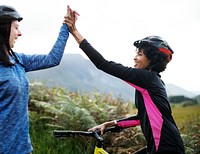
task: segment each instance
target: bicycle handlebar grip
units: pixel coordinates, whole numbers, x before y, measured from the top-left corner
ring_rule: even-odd
[[[66,131],[58,130],[54,130],[53,132],[53,136],[56,137],[74,137],[74,135],[73,134]]]
[[[74,137],[78,135],[90,136],[94,136],[94,133],[93,132],[85,131],[78,131],[64,130],[54,130],[53,132],[53,136],[56,137]]]

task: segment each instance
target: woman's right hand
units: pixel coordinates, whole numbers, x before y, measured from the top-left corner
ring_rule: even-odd
[[[100,131],[102,135],[104,132],[104,131],[107,127],[111,127],[116,126],[116,120],[112,121],[105,122],[92,128],[88,129],[88,131]]]
[[[95,126],[87,130],[90,131],[97,131],[102,133],[100,134],[103,134],[106,127],[106,125],[107,124],[103,123],[102,124]]]
[[[79,15],[76,11],[72,10],[68,5],[67,8],[67,13],[64,18],[65,19],[64,22],[65,23],[68,25],[69,32],[71,33],[79,45],[84,39],[84,37],[80,34],[76,28],[76,24],[75,26],[76,20],[77,20]]]
[[[77,19],[78,19],[79,14],[75,11],[70,8],[70,6],[67,6],[67,13],[64,17],[65,21],[64,19],[64,24],[65,22],[68,26],[70,33],[73,33],[71,34],[75,33],[76,30],[77,32],[76,25],[75,24]]]

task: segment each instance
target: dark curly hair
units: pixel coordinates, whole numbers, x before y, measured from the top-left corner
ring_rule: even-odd
[[[146,44],[142,45],[139,49],[139,50],[143,49],[143,52],[146,57],[150,60],[150,64],[148,65],[146,69],[152,71],[159,73],[164,71],[165,70],[167,65],[169,61],[168,60],[168,55],[162,52],[161,52],[155,47],[149,44]],[[171,56],[170,59],[172,58]]]

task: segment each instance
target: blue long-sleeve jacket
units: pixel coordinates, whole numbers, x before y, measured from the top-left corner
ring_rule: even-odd
[[[63,55],[67,40],[69,36],[68,28],[66,24],[62,24],[59,35],[52,49],[49,54],[43,55],[33,55],[19,54],[15,53],[19,61],[17,63],[14,57],[10,56],[10,60],[16,65],[10,67],[4,65],[0,61],[0,154],[27,154],[32,151],[32,147],[29,135],[29,129],[28,108],[29,86],[29,82],[27,77],[26,72],[44,69],[52,67],[59,65],[60,62]]]

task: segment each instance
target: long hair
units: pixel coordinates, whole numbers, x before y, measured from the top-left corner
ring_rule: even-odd
[[[146,69],[149,70],[154,71],[158,73],[163,72],[165,70],[168,63],[168,55],[165,54],[161,52],[155,47],[154,46],[145,44],[146,45],[144,45],[139,48],[141,48],[145,51],[142,53],[144,53],[146,57],[150,60],[150,64],[148,65]]]
[[[7,22],[9,23],[1,23],[0,26],[0,60],[4,65],[8,66],[12,66],[14,64],[10,61],[9,56],[11,48],[10,47],[9,42],[11,27],[11,22]]]

